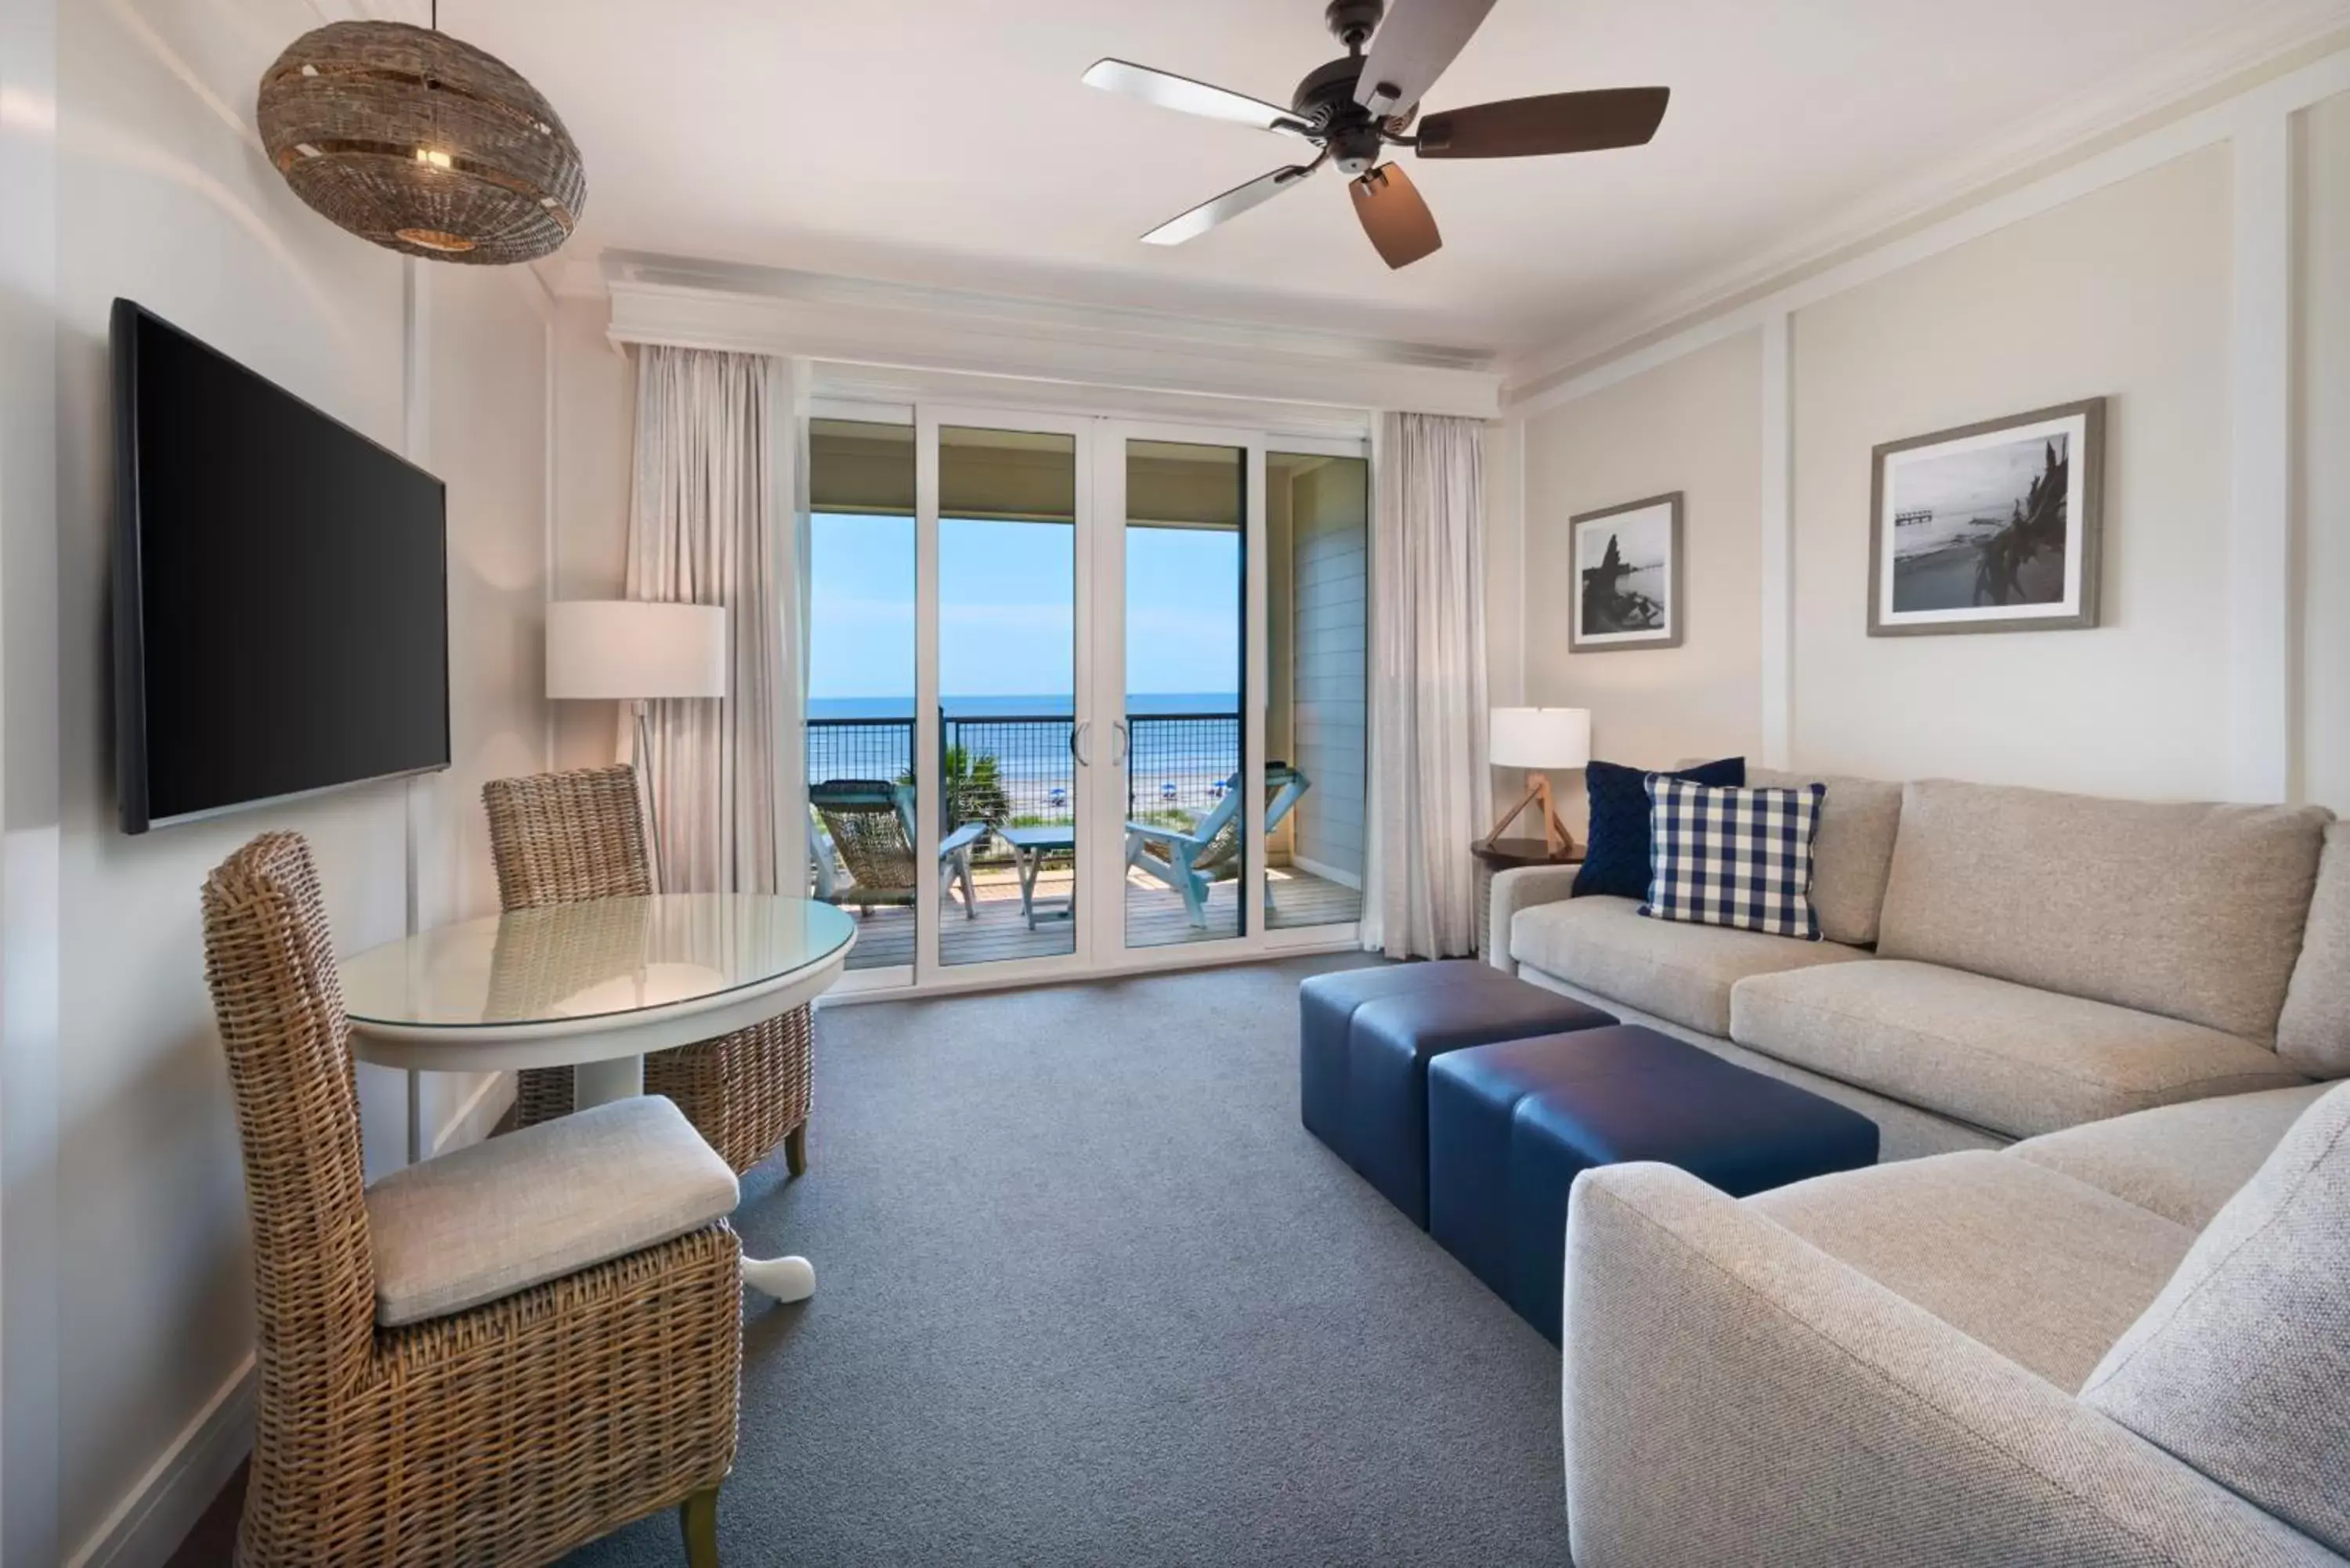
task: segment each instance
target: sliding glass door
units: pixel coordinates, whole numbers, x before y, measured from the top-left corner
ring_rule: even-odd
[[[1260,431],[930,405],[872,412],[834,404],[810,422],[809,836],[811,891],[858,915],[856,985],[987,984],[1344,942],[1358,915],[1363,867],[1368,459],[1362,441],[1268,437]]]

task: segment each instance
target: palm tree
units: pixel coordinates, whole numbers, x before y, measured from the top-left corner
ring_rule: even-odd
[[[1001,782],[999,759],[992,753],[974,753],[960,743],[945,746],[941,757],[941,778],[948,808],[945,820],[952,826],[979,820],[993,827],[1003,826],[1011,815],[1008,796]],[[909,773],[900,775],[900,784],[912,784],[912,774]]]

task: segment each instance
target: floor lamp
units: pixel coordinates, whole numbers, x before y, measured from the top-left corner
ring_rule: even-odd
[[[1491,711],[1489,731],[1490,761],[1492,765],[1533,770],[1526,793],[1493,827],[1488,841],[1496,841],[1529,805],[1537,805],[1548,856],[1555,860],[1573,848],[1573,841],[1556,813],[1547,770],[1581,768],[1590,762],[1590,713],[1587,710],[1555,708],[1497,708]]]
[[[650,702],[656,700],[723,698],[726,695],[728,662],[727,613],[723,607],[629,600],[553,602],[546,607],[546,693],[550,700],[623,701],[632,704],[635,730],[633,761],[641,778],[653,886],[663,888],[656,784],[650,770]]]

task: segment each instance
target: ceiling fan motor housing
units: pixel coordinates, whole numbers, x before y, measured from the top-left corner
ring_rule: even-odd
[[[1292,109],[1313,126],[1313,137],[1327,145],[1334,164],[1349,175],[1362,173],[1377,162],[1382,147],[1379,121],[1355,100],[1355,90],[1365,61],[1357,55],[1327,62],[1308,75],[1299,85],[1293,98]]]

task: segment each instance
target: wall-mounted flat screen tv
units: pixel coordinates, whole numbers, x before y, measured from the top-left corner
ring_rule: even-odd
[[[444,485],[436,478],[128,300],[115,302],[111,323],[117,446],[114,636],[118,791],[121,826],[128,833],[334,786],[444,767],[450,763]]]

